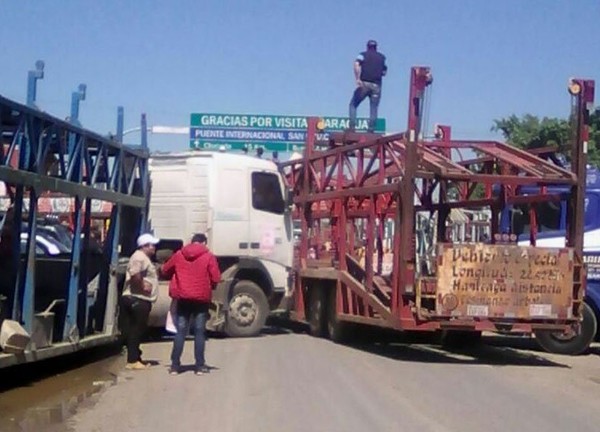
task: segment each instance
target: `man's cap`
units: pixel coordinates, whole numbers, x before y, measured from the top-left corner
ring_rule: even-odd
[[[367,46],[370,47],[376,47],[377,45],[377,41],[373,40],[369,40],[367,43]]]
[[[140,235],[137,239],[137,245],[138,247],[142,247],[148,245],[155,245],[159,243],[160,241],[159,239],[148,233],[147,233]]]

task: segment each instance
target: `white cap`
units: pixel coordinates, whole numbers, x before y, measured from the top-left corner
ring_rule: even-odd
[[[147,245],[155,245],[159,243],[160,241],[159,239],[148,233],[147,233],[140,235],[137,239],[137,246],[140,247]]]

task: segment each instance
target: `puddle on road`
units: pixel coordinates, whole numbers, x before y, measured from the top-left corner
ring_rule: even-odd
[[[114,349],[107,352],[106,349],[94,352],[78,354],[60,359],[0,371],[0,432],[70,431],[65,422],[79,409],[93,404],[100,393],[107,388],[117,383],[117,377],[125,362],[124,358],[116,353]],[[20,380],[19,374],[28,376],[27,380]]]

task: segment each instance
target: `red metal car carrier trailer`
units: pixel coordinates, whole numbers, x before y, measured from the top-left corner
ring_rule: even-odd
[[[586,151],[588,135],[587,117],[593,101],[594,81],[575,79],[570,82],[574,123],[571,153],[572,169],[566,170],[527,152],[499,142],[450,139],[449,128],[440,127],[436,139],[427,141],[422,138],[421,128],[426,89],[433,82],[430,68],[414,66],[411,70],[408,124],[407,132],[391,135],[352,133],[332,134],[328,143],[315,142],[315,137],[321,126],[319,118],[310,118],[304,157],[281,164],[292,189],[296,217],[300,220],[302,235],[296,250],[294,319],[308,322],[313,334],[340,340],[346,336],[349,322],[402,330],[432,331],[439,330],[467,332],[495,331],[544,334],[578,331],[586,280],[582,257]],[[546,185],[569,184],[567,238],[565,248],[543,248],[535,246],[535,230],[530,234],[532,246],[517,246],[514,233],[500,231],[499,219],[504,206],[562,199],[546,192]],[[483,209],[491,214],[489,238],[482,242],[447,242],[447,219],[455,209]],[[428,248],[420,244],[423,234],[416,227],[417,215],[433,222]],[[391,274],[382,273],[384,234],[391,240]],[[478,163],[458,163],[454,154],[469,149],[482,160]],[[518,196],[519,187],[538,184],[541,192],[536,195]],[[364,266],[358,259],[364,254]]]

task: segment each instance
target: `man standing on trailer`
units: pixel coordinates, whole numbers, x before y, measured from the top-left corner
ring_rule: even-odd
[[[377,42],[374,40],[369,40],[367,44],[367,50],[358,55],[354,63],[354,71],[356,82],[356,88],[350,102],[349,111],[350,122],[349,125],[349,130],[354,131],[356,126],[357,108],[366,97],[369,97],[370,105],[370,113],[368,125],[368,132],[373,133],[375,129],[375,125],[378,112],[378,107],[381,97],[382,78],[386,75],[387,71],[386,60],[385,56],[377,51]]]
[[[169,292],[170,297],[177,301],[177,307],[175,318],[176,333],[171,356],[170,374],[175,375],[179,374],[181,367],[180,361],[190,324],[193,323],[195,335],[195,375],[201,375],[209,371],[205,363],[205,328],[209,308],[212,298],[212,288],[220,281],[221,275],[216,258],[207,247],[207,237],[203,234],[195,234],[192,239],[191,243],[177,252],[163,265],[161,272],[165,277],[170,277]]]
[[[158,298],[158,277],[156,268],[150,259],[155,253],[159,240],[150,234],[143,234],[138,237],[137,242],[138,249],[131,256],[127,266],[125,286],[122,296],[123,329],[127,347],[127,369],[136,370],[142,370],[147,368],[147,364],[142,361],[141,355],[140,344],[147,327],[148,319],[152,304]]]

